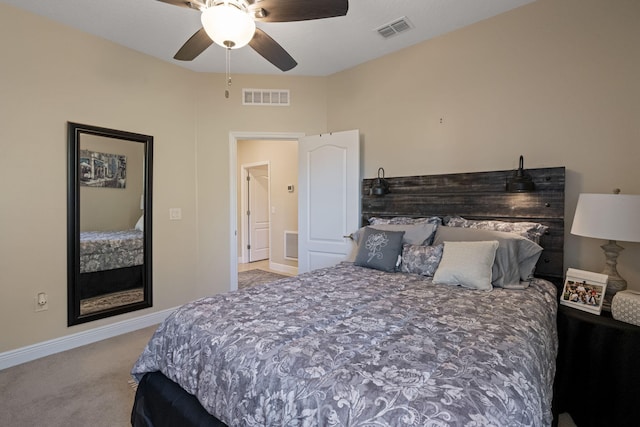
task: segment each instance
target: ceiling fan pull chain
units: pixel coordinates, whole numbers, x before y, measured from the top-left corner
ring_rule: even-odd
[[[228,47],[226,50],[226,72],[227,88],[225,91],[225,98],[229,99],[229,89],[232,83],[231,77],[230,64],[230,60],[231,48]]]

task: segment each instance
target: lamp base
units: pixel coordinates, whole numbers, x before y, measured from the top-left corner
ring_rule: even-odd
[[[606,260],[606,264],[602,273],[608,275],[607,286],[602,309],[605,311],[611,311],[611,303],[614,295],[618,292],[627,289],[627,281],[621,277],[617,271],[617,259],[620,253],[624,248],[618,245],[616,241],[610,240],[609,243],[601,246],[605,254]]]

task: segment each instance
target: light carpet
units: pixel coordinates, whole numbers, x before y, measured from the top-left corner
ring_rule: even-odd
[[[130,426],[130,417],[135,391],[129,383],[131,368],[155,330],[157,326],[147,328],[32,361],[0,371],[0,389],[2,393],[0,401],[0,426],[15,427],[29,426],[34,427],[121,427]]]

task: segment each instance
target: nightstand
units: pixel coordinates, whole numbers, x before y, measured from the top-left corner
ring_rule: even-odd
[[[565,306],[559,306],[557,319],[559,344],[556,375],[554,387],[554,409],[556,413],[568,412],[578,427],[588,426],[597,427],[635,427],[640,425],[640,327],[614,320],[609,312],[603,312],[600,316]]]

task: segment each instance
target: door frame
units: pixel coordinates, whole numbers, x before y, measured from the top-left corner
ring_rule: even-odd
[[[230,257],[229,274],[230,282],[230,290],[237,290],[238,268],[238,257],[237,253],[238,243],[237,204],[237,188],[238,184],[237,179],[238,170],[237,159],[237,144],[239,140],[292,140],[297,141],[302,137],[307,135],[302,132],[268,132],[246,131],[231,131],[229,134],[229,155],[230,193],[229,197],[230,203],[229,249]]]
[[[248,238],[251,232],[246,221],[246,212],[249,208],[248,201],[248,192],[247,185],[243,182],[241,186],[241,209],[243,221],[240,225],[240,235],[242,254],[238,262],[242,263],[246,263],[250,262],[250,258],[249,249],[247,249],[248,242]],[[246,177],[250,169],[266,165],[269,178],[268,192],[267,196],[269,201],[268,209],[269,223],[271,223],[271,209],[270,205],[271,195],[271,187],[270,183],[271,175],[270,161],[262,161],[253,163],[241,164],[240,167],[242,177]],[[271,244],[272,234],[270,225],[269,230],[269,261],[271,258]]]

